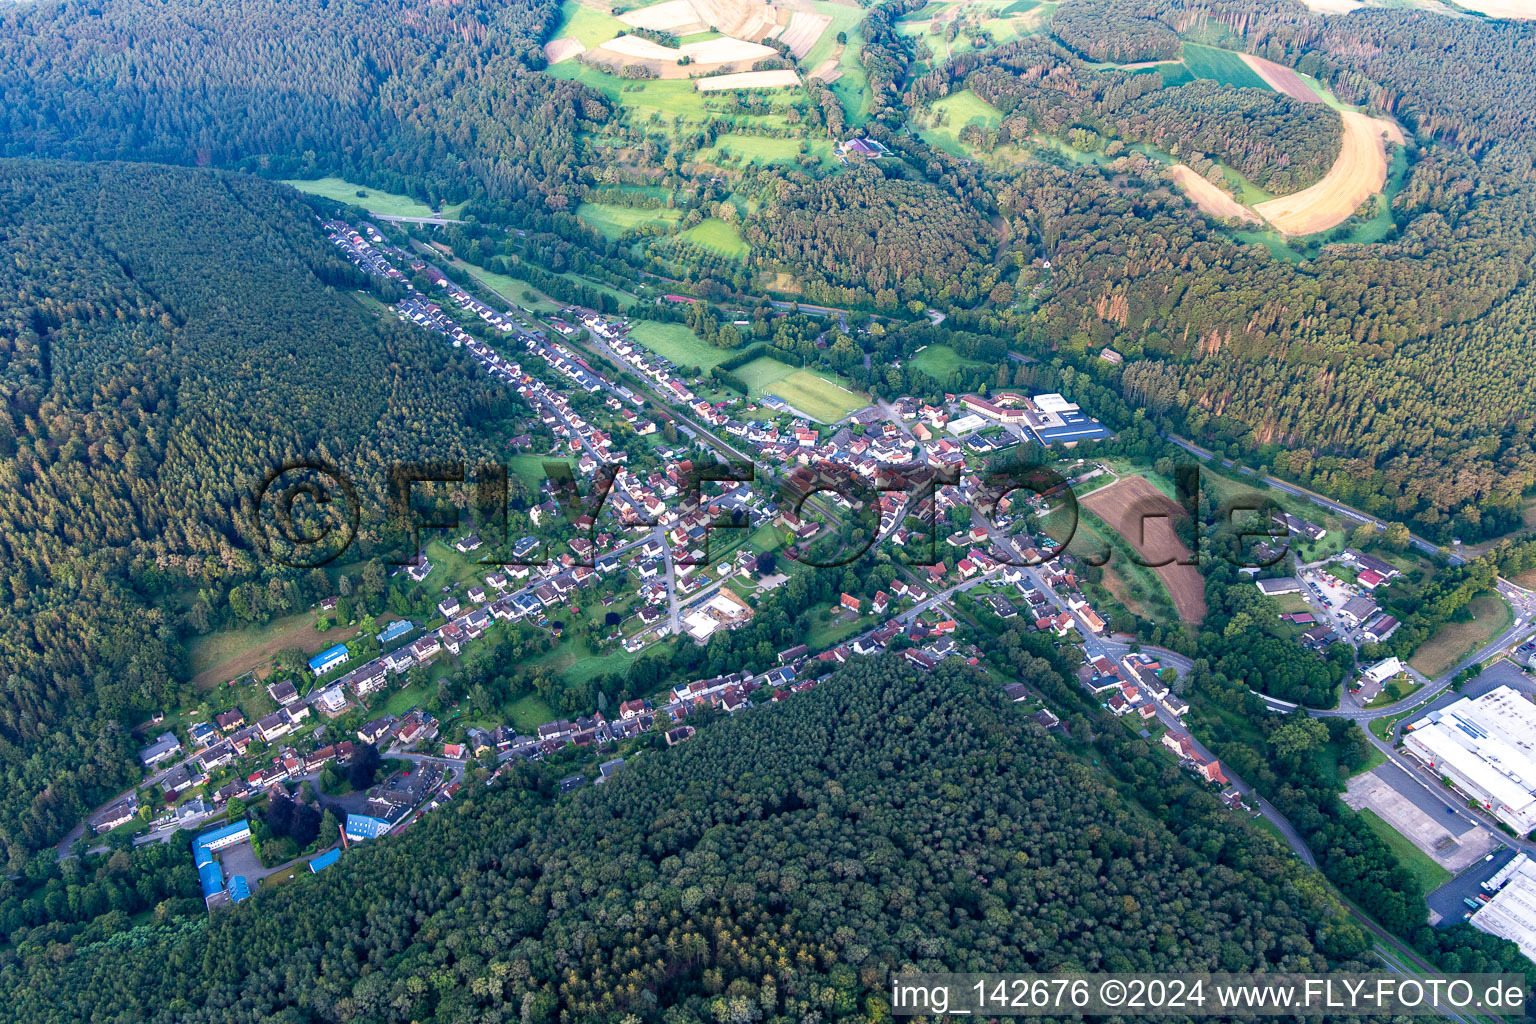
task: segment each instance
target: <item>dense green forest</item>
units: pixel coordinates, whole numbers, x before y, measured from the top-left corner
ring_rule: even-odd
[[[406,1],[283,4],[265,0],[83,3],[10,4],[0,20],[0,153],[95,159],[117,158],[244,168],[283,177],[338,172],[404,192],[458,199],[480,188],[499,199],[575,200],[571,178],[577,122],[583,117],[604,117],[606,107],[593,91],[541,75],[543,37],[558,5],[550,0],[510,5],[484,2],[446,4]]]
[[[247,177],[141,165],[0,161],[0,237],[10,257],[0,271],[0,557],[0,678],[7,680],[0,708],[0,760],[4,773],[0,836],[13,863],[28,849],[57,840],[107,795],[138,777],[138,739],[124,728],[179,703],[188,674],[182,664],[182,639],[223,615],[230,590],[257,584],[272,609],[300,608],[299,571],[256,560],[255,529],[241,511],[262,477],[288,457],[331,458],[357,481],[372,517],[382,511],[385,476],[390,460],[461,456],[480,450],[473,430],[516,409],[468,360],[423,332],[374,317],[336,288],[362,282],[324,239],[314,215],[289,190]]]
[[[551,780],[526,774],[494,788],[468,787],[455,805],[394,838],[353,847],[335,867],[193,924],[142,926],[114,941],[35,948],[0,972],[0,990],[11,1013],[31,1021],[286,1021],[365,1018],[382,1022],[508,1018],[551,1023],[562,1013],[585,1019],[790,1021],[885,1016],[888,975],[903,966],[937,970],[1323,969],[1349,967],[1368,944],[1335,903],[1270,837],[1249,829],[1165,761],[1162,799],[1183,803],[1178,831],[1162,823],[1072,755],[999,692],[1001,681],[960,665],[918,675],[890,656],[848,667],[813,691],[711,726],[680,747],[643,752],[609,783],[553,801]],[[1053,670],[1035,659],[1026,676]]]

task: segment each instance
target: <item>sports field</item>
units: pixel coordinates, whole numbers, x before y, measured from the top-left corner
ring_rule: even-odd
[[[387,192],[334,177],[326,177],[312,180],[286,179],[282,182],[302,192],[360,207],[381,216],[430,217],[439,213],[448,217],[456,216],[462,204],[436,212],[425,203],[407,196]]]
[[[700,367],[707,370],[732,356],[734,352],[708,345],[683,324],[638,320],[632,323],[629,334],[631,339],[680,367]]]
[[[576,210],[577,218],[609,239],[617,239],[632,228],[642,225],[675,222],[681,218],[682,211],[676,209],[656,208],[652,209],[627,207],[593,203],[581,203]]]
[[[794,367],[770,356],[756,358],[733,372],[749,386],[751,398],[759,399],[766,394],[776,395],[797,409],[821,422],[834,422],[867,405],[869,400],[825,376]]]
[[[1251,68],[1238,53],[1200,44],[1185,42],[1183,48],[1185,65],[1195,77],[1208,79],[1238,87],[1248,87],[1269,90],[1269,86],[1260,75]]]
[[[750,248],[742,238],[736,227],[716,218],[707,218],[694,227],[680,233],[679,237],[689,242],[729,259],[742,260],[748,256]]]

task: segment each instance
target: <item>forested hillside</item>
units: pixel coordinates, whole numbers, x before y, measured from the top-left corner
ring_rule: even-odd
[[[1531,268],[1536,257],[1536,130],[1536,27],[1379,10],[1326,21],[1293,4],[1215,3],[1197,11],[1170,0],[1159,5],[1113,4],[1127,19],[1107,19],[1106,34],[1137,31],[1134,20],[1151,10],[1176,30],[1230,35],[1236,45],[1316,75],[1346,100],[1393,113],[1410,133],[1405,184],[1391,203],[1392,232],[1376,244],[1326,246],[1291,260],[1236,241],[1190,209],[1139,156],[1114,167],[1055,168],[1024,161],[991,182],[1015,238],[1031,238],[1030,257],[1051,259],[1050,290],[1035,309],[979,308],[966,323],[1014,335],[1024,346],[1084,355],[1082,366],[1112,384],[1122,371],[1092,357],[1102,345],[1168,365],[1170,388],[1156,397],[1170,427],[1226,446],[1239,455],[1443,540],[1492,535],[1517,525],[1519,497],[1536,479],[1531,392]],[[1033,132],[1165,137],[1155,108],[1192,88],[1162,89],[1154,76],[1083,70],[1050,44],[1026,40],[987,53],[962,55],[914,83],[920,100],[967,86],[1005,112],[1002,126],[975,135],[993,146]],[[966,170],[937,151],[932,157],[958,176]],[[1238,159],[1245,148],[1235,134],[1223,145]]]
[[[973,970],[1320,969],[1343,966],[1353,926],[1277,844],[1236,822],[1167,765],[1166,797],[1189,801],[1187,842],[1119,794],[999,693],[1000,682],[960,665],[918,675],[891,656],[845,668],[813,691],[711,726],[679,748],[645,751],[609,782],[552,802],[520,777],[494,790],[468,786],[453,810],[431,816],[405,835],[352,848],[337,866],[185,928],[142,927],[119,941],[50,949],[0,972],[4,1004],[27,1020],[228,1022],[323,1019],[410,1021],[605,1019],[783,1021],[883,1015],[889,973],[898,968]],[[1199,805],[1215,813],[1201,825]]]
[[[484,2],[446,4],[410,1],[310,3],[118,0],[104,4],[66,2],[11,5],[0,15],[0,155],[30,154],[88,159],[116,158],[249,168],[282,177],[338,172],[406,192],[462,199],[479,187],[499,199],[573,197],[571,176],[577,119],[605,115],[597,93],[535,73],[547,24],[559,4],[544,0],[514,4]]]
[[[10,856],[59,838],[110,791],[137,778],[136,741],[122,726],[173,705],[185,677],[180,642],[192,629],[181,615],[207,614],[236,583],[257,580],[281,603],[299,572],[255,563],[251,532],[238,512],[262,476],[290,456],[333,458],[379,503],[388,461],[469,453],[471,424],[510,412],[505,395],[475,376],[470,362],[421,332],[372,317],[332,285],[359,285],[361,275],[334,255],[311,211],[288,190],[249,177],[147,166],[0,161],[0,323],[0,665],[5,691],[0,703],[0,836]]]

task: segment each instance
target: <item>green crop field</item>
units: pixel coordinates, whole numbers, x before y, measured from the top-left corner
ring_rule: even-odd
[[[1010,17],[1028,12],[1039,6],[1039,0],[1014,0],[998,12],[1004,17]]]
[[[735,353],[709,345],[682,324],[637,320],[632,323],[629,334],[630,338],[678,366],[697,366],[707,370],[729,358]]]
[[[777,396],[804,413],[822,422],[833,422],[868,404],[868,400],[841,384],[820,374],[794,367],[770,356],[756,358],[733,372],[748,385],[752,399],[759,399],[767,393]]]
[[[381,216],[430,217],[440,213],[448,218],[456,216],[463,204],[435,211],[425,203],[406,196],[387,192],[334,177],[326,177],[312,180],[286,179],[282,182],[300,191],[360,207]]]
[[[1259,75],[1246,65],[1237,53],[1209,46],[1185,42],[1184,47],[1184,62],[1191,74],[1198,78],[1204,78],[1238,87],[1248,87],[1270,90],[1268,86]]]
[[[600,92],[608,99],[646,116],[652,113],[669,122],[681,120],[704,121],[710,117],[703,93],[698,92],[693,81],[684,79],[632,81],[609,75],[571,59],[548,67],[543,72],[554,77],[578,81]]]
[[[681,217],[681,210],[663,208],[647,209],[583,202],[576,209],[577,218],[609,239],[616,239],[632,228],[646,224],[658,224],[678,221]]]
[[[574,38],[590,49],[610,40],[627,29],[626,25],[614,17],[572,0],[567,0],[560,6],[561,26],[549,38]]]
[[[746,258],[750,251],[748,244],[744,241],[736,227],[716,218],[707,218],[699,224],[681,233],[680,238],[730,259],[742,260]]]

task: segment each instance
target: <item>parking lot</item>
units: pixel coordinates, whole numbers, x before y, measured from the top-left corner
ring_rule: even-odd
[[[1476,862],[1462,873],[1428,895],[1427,900],[1431,914],[1430,923],[1442,927],[1448,927],[1461,922],[1470,909],[1465,903],[1465,899],[1475,899],[1486,891],[1481,888],[1481,883],[1496,873],[1516,855],[1516,850],[1505,848],[1492,854],[1492,859]]]
[[[1369,809],[1398,831],[1438,864],[1453,873],[1463,871],[1479,861],[1493,849],[1494,842],[1490,834],[1461,813],[1439,801],[1413,778],[1394,764],[1389,763],[1350,779],[1343,800],[1354,809]]]

